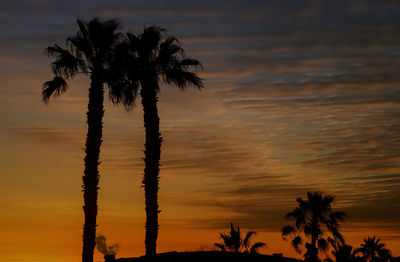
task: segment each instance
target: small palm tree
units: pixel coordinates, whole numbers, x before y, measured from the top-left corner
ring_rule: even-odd
[[[215,243],[214,245],[222,251],[240,252],[247,253],[258,253],[259,249],[265,246],[266,244],[262,242],[257,242],[253,244],[251,242],[252,237],[257,233],[254,231],[249,231],[243,239],[239,228],[238,226],[236,230],[231,222],[231,230],[229,234],[223,233],[219,233],[220,237],[223,241],[223,243]]]
[[[119,45],[114,61],[115,77],[111,84],[111,97],[114,103],[123,103],[128,111],[134,107],[136,98],[140,94],[144,115],[145,138],[144,177],[142,182],[145,190],[146,231],[145,242],[146,256],[152,256],[156,254],[156,243],[159,229],[158,218],[159,209],[158,200],[160,161],[162,137],[159,128],[159,119],[157,105],[161,82],[177,86],[180,90],[184,90],[191,85],[199,89],[203,87],[202,79],[198,77],[196,73],[190,71],[191,68],[201,67],[199,60],[187,58],[177,38],[166,35],[166,30],[156,26],[151,26],[144,29],[143,33],[136,35],[128,33],[125,42]],[[117,75],[122,71],[123,75]]]
[[[289,235],[292,239],[291,244],[298,253],[302,253],[300,247],[303,243],[302,234],[312,242],[304,244],[307,250],[305,254],[306,261],[313,262],[318,262],[318,250],[327,251],[330,244],[337,242],[344,244],[344,240],[343,237],[339,231],[340,227],[339,222],[344,221],[345,213],[332,211],[332,205],[334,202],[334,197],[330,195],[324,195],[320,192],[307,192],[307,201],[297,197],[298,206],[293,211],[286,214],[286,219],[294,221],[292,225],[288,225],[282,228],[282,236],[285,241]]]
[[[376,238],[376,236],[372,236],[374,237],[369,237],[365,239],[364,238],[364,243],[361,244],[361,247],[356,250],[356,253],[361,255],[362,259],[363,257],[366,262],[386,262],[390,260],[391,258],[391,254],[390,250],[385,247],[387,245],[384,243],[382,243],[380,238]]]
[[[87,262],[92,262],[95,245],[98,189],[99,175],[98,167],[100,163],[99,159],[103,125],[102,121],[104,114],[103,102],[104,98],[104,83],[111,81],[109,66],[109,60],[113,55],[113,51],[120,39],[120,34],[118,31],[120,24],[115,20],[100,21],[97,17],[87,22],[78,19],[79,30],[74,36],[68,37],[66,42],[68,47],[65,49],[56,44],[47,48],[46,51],[49,56],[56,59],[50,64],[54,75],[54,79],[43,84],[42,99],[44,103],[48,103],[50,98],[58,96],[65,92],[68,87],[66,80],[71,79],[76,75],[80,73],[90,76],[91,81],[89,89],[89,98],[87,116],[87,120],[88,128],[86,140],[85,149],[83,184],[84,204],[84,217],[82,261]]]

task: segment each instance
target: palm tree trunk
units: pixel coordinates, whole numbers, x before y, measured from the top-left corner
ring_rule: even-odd
[[[314,234],[312,234],[312,240],[311,245],[308,251],[309,253],[309,262],[318,262],[318,255],[317,240],[317,236]]]
[[[157,94],[158,86],[156,82],[147,80],[141,82],[141,92],[142,104],[144,112],[145,142],[145,156],[144,161],[145,163],[143,183],[145,192],[146,230],[145,240],[146,256],[154,256],[156,253],[156,243],[158,235],[158,231],[159,227],[158,222],[158,214],[159,212],[158,199],[160,160],[162,138],[159,129],[159,120],[157,108]]]
[[[93,262],[93,255],[95,246],[96,226],[96,220],[98,209],[97,202],[98,192],[99,172],[98,172],[100,148],[102,141],[102,131],[103,125],[102,121],[104,114],[103,103],[104,97],[103,82],[97,79],[95,74],[93,73],[91,77],[91,84],[89,90],[89,99],[87,115],[88,133],[87,131],[86,145],[84,163],[85,166],[83,178],[84,204],[83,208],[85,218],[83,234],[83,241],[82,262]]]

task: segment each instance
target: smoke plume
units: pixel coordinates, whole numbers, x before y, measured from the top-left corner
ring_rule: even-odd
[[[115,243],[109,246],[107,246],[106,241],[106,237],[103,235],[98,235],[95,240],[98,251],[104,255],[117,255],[115,254],[119,251],[120,245],[117,243]]]

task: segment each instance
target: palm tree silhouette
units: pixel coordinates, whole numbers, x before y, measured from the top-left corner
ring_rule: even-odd
[[[339,222],[344,221],[345,213],[332,211],[332,205],[334,202],[334,197],[330,195],[324,195],[320,192],[307,192],[307,201],[297,197],[298,206],[293,211],[286,214],[286,219],[294,221],[293,225],[284,226],[281,233],[284,240],[287,240],[288,235],[292,237],[291,244],[298,253],[301,253],[300,245],[303,245],[302,233],[307,238],[311,238],[311,243],[306,243],[305,246],[307,250],[305,254],[305,260],[311,262],[318,262],[318,248],[325,252],[329,248],[329,244],[336,242],[344,243],[343,237],[339,231],[340,227]]]
[[[258,250],[266,245],[265,243],[261,242],[257,242],[253,244],[251,242],[252,237],[257,233],[254,231],[249,231],[243,239],[239,228],[238,226],[236,230],[231,222],[231,229],[229,234],[223,233],[219,233],[220,237],[223,241],[223,243],[215,243],[214,245],[224,252],[227,250],[238,253],[238,252],[251,253],[258,253]]]
[[[390,250],[385,247],[387,245],[384,243],[382,243],[380,238],[376,238],[376,236],[372,236],[374,237],[369,237],[365,239],[364,238],[364,243],[361,244],[361,247],[356,250],[356,253],[361,255],[364,259],[364,261],[369,262],[386,262],[390,260],[391,258],[391,254]]]
[[[329,258],[324,260],[326,262],[334,262],[332,261],[341,262],[362,262],[362,260],[360,260],[360,258],[355,255],[355,251],[352,246],[342,243],[333,243],[332,245],[333,249],[332,252],[331,252],[335,260],[333,260]]]
[[[156,255],[156,242],[158,235],[158,216],[159,210],[158,199],[160,160],[162,138],[159,128],[159,119],[157,105],[161,82],[177,86],[181,90],[185,90],[190,84],[199,89],[203,87],[202,79],[198,77],[196,73],[187,70],[191,68],[201,67],[201,63],[195,59],[187,58],[181,45],[175,37],[166,35],[166,30],[156,26],[151,26],[144,29],[143,33],[136,35],[128,33],[126,41],[118,47],[119,51],[114,60],[117,73],[124,71],[123,75],[116,76],[111,85],[111,97],[114,103],[122,103],[128,111],[133,108],[139,92],[144,113],[145,141],[145,163],[143,183],[145,194],[146,227],[145,246],[147,256]]]
[[[82,73],[90,76],[91,81],[89,89],[89,98],[87,116],[87,120],[88,128],[85,147],[84,170],[83,181],[84,203],[83,207],[85,220],[83,231],[83,242],[82,261],[87,262],[92,262],[95,243],[96,230],[97,204],[99,173],[98,169],[99,161],[100,148],[102,141],[102,131],[103,125],[102,121],[104,114],[103,102],[104,98],[104,83],[112,81],[108,78],[110,74],[109,65],[109,60],[112,55],[112,51],[119,41],[121,35],[117,30],[122,26],[115,20],[100,21],[97,17],[88,22],[81,20],[77,20],[79,31],[73,36],[67,38],[66,43],[68,47],[65,49],[56,44],[46,49],[47,55],[56,59],[50,65],[55,76],[52,81],[45,82],[43,86],[42,97],[43,102],[47,104],[51,96],[55,97],[60,95],[66,91],[68,87],[66,80],[71,79],[77,74]]]

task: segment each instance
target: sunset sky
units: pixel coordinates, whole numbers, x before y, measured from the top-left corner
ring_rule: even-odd
[[[45,47],[57,43],[64,46],[65,39],[77,31],[76,18],[118,18],[126,30],[137,33],[146,25],[159,25],[178,38],[189,56],[199,59],[203,64],[204,91],[192,89],[182,93],[174,87],[162,86],[159,105],[160,127],[164,139],[161,159],[159,252],[210,249],[218,240],[218,232],[228,231],[230,221],[244,229],[258,231],[255,240],[267,242],[264,254],[282,253],[286,256],[299,257],[288,243],[281,239],[280,230],[286,223],[283,216],[295,207],[297,197],[305,197],[308,190],[318,190],[337,196],[335,208],[349,214],[342,233],[350,244],[358,246],[366,236],[378,235],[395,256],[400,256],[400,1],[337,0],[333,1],[265,0],[254,1],[236,0],[225,1],[209,0],[196,1],[162,0],[150,1],[0,0],[0,261],[60,262],[79,261],[81,256],[83,214],[81,189],[89,80],[84,75],[69,82],[69,92],[45,105],[41,101],[42,83],[51,79],[50,60],[44,54]],[[142,187],[144,134],[142,108],[140,104],[130,113],[106,100],[103,143],[101,153],[98,232],[105,235],[109,241],[122,244],[117,258],[144,255],[144,195]],[[95,261],[102,261],[102,255],[95,250]]]

